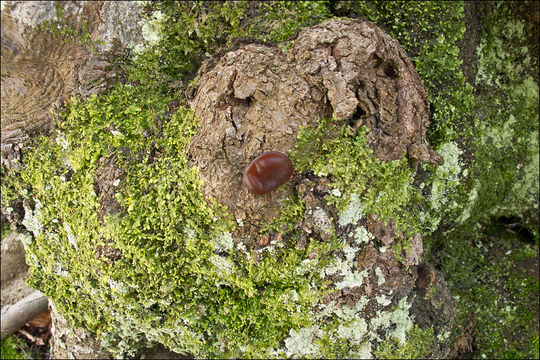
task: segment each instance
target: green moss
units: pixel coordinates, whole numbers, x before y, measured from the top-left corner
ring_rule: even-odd
[[[410,184],[412,177],[412,172],[405,159],[387,162],[381,161],[371,155],[373,151],[368,147],[366,135],[368,128],[363,128],[353,134],[346,125],[323,119],[317,129],[305,128],[300,130],[295,148],[295,152],[291,155],[297,171],[311,171],[317,175],[327,177],[333,176],[336,180],[330,185],[340,190],[340,196],[330,195],[327,202],[336,204],[339,210],[344,211],[353,193],[361,194],[362,204],[366,213],[377,212],[385,222],[394,216],[405,204],[409,198]],[[329,133],[334,134],[331,138],[327,137]]]
[[[476,79],[475,126],[473,132],[465,137],[465,146],[458,144],[458,157],[444,156],[457,171],[443,179],[438,168],[431,179],[445,193],[431,192],[431,200],[444,199],[445,206],[442,213],[434,212],[427,216],[426,225],[434,222],[439,223],[439,229],[428,240],[435,252],[444,256],[443,269],[453,292],[459,296],[454,336],[471,323],[470,314],[475,313],[477,350],[473,357],[538,357],[537,336],[538,323],[535,319],[538,303],[538,282],[515,269],[527,256],[536,257],[538,242],[538,101],[538,60],[528,49],[528,24],[516,20],[510,4],[493,3],[486,6],[483,32],[478,49],[478,73]],[[499,217],[514,218],[529,228],[536,240],[536,245],[524,245],[504,230],[487,236],[483,229]]]
[[[525,30],[529,25],[512,18],[511,7],[498,3],[486,20],[485,31],[478,49],[479,59],[477,81],[479,92],[477,99],[478,111],[482,116],[476,133],[477,141],[474,148],[476,160],[473,165],[474,173],[478,182],[478,198],[475,210],[479,212],[489,209],[483,216],[522,216],[525,209],[538,209],[539,190],[538,175],[540,170],[538,160],[539,156],[538,137],[539,130],[538,117],[538,58],[532,56],[528,49],[528,40]],[[532,214],[523,218],[533,231],[538,232],[538,217]]]
[[[21,351],[22,344],[21,341],[13,336],[9,336],[1,340],[1,354],[0,359],[19,359],[24,358],[24,354]]]
[[[325,244],[309,238],[305,251],[286,246],[259,251],[259,263],[244,249],[231,247],[234,221],[217,202],[204,200],[196,168],[187,167],[183,151],[199,123],[184,107],[168,118],[167,103],[193,78],[202,61],[232,44],[231,37],[247,37],[270,44],[281,41],[285,50],[298,30],[337,15],[362,16],[384,28],[406,48],[425,83],[433,109],[428,139],[445,158],[444,167],[423,167],[425,203],[413,184],[415,173],[403,159],[385,163],[374,159],[366,142],[364,128],[352,135],[343,124],[323,119],[318,129],[303,129],[292,157],[297,169],[333,178],[334,192],[326,199],[338,207],[342,223],[349,223],[362,214],[377,212],[384,220],[395,219],[399,230],[410,236],[419,231],[433,236],[425,242],[459,260],[442,264],[454,292],[473,290],[466,302],[482,318],[480,350],[491,356],[537,356],[538,336],[523,335],[523,344],[504,344],[505,335],[521,328],[534,334],[530,313],[518,302],[505,300],[522,318],[496,308],[497,319],[487,317],[497,297],[490,290],[500,282],[482,278],[486,256],[457,235],[476,230],[476,225],[494,215],[520,215],[525,207],[538,209],[538,123],[538,73],[534,71],[537,59],[530,57],[523,36],[528,32],[526,24],[513,21],[505,5],[497,5],[488,19],[479,54],[476,99],[462,72],[458,46],[465,30],[463,2],[278,2],[262,4],[259,12],[252,17],[246,2],[163,2],[148,4],[147,24],[144,31],[148,44],[124,63],[128,84],[86,101],[73,101],[57,124],[57,137],[39,139],[25,159],[26,168],[9,174],[10,181],[2,181],[2,204],[25,196],[28,221],[36,237],[26,237],[32,284],[51,296],[60,311],[74,324],[98,333],[104,345],[122,355],[158,341],[174,350],[209,357],[264,357],[300,354],[307,335],[316,334],[307,355],[331,357],[371,356],[371,346],[380,340],[375,331],[399,325],[399,345],[391,335],[374,354],[378,356],[422,357],[432,335],[413,326],[404,303],[393,312],[379,314],[362,338],[364,324],[352,321],[362,315],[363,302],[353,309],[328,304],[321,311],[325,317],[312,311],[327,292],[325,271],[341,271],[353,282],[367,275],[352,272],[349,259],[356,249],[344,247],[337,239]],[[98,217],[101,203],[94,184],[102,156],[111,157],[124,174],[115,180],[115,197],[124,210],[116,214]],[[294,223],[303,216],[304,204],[294,196],[286,202],[283,212],[265,230],[291,232],[294,239]],[[525,297],[538,290],[538,284],[517,276],[508,286]],[[123,256],[113,262],[99,254],[98,248],[106,246],[119,250]],[[358,243],[371,241],[365,229],[355,229]],[[341,248],[348,260],[336,263],[333,254]],[[458,324],[471,308],[459,307]],[[394,250],[399,254],[411,244],[402,242]],[[402,346],[405,333],[413,340]],[[76,34],[66,26],[64,36]],[[499,328],[498,319],[509,326]],[[532,231],[539,231],[531,220]]]
[[[9,223],[6,222],[1,224],[1,234],[0,238],[2,239],[8,235],[11,231],[11,229]]]
[[[537,257],[538,245],[523,244],[518,236],[508,232],[501,226],[496,226],[489,229],[484,234],[462,238],[460,242],[448,242],[447,255],[443,257],[442,266],[444,272],[451,275],[447,279],[458,300],[455,335],[459,334],[461,329],[469,325],[471,321],[470,315],[474,313],[476,346],[475,357],[498,358],[538,358],[538,347],[533,345],[537,339],[538,322],[535,318],[539,303],[539,283],[530,275],[534,268],[532,264]]]
[[[128,79],[133,82],[138,82],[156,91],[167,93],[172,89],[184,89],[203,61],[230,47],[232,38],[248,39],[273,44],[291,39],[301,27],[313,25],[330,17],[327,1],[316,2],[306,1],[261,3],[257,16],[249,16],[249,3],[235,1],[213,2],[184,2],[164,1],[147,4],[147,22],[143,30],[150,42],[143,48],[139,50],[136,56],[126,62],[125,68]]]
[[[422,201],[421,195],[411,186],[415,172],[409,165],[405,157],[394,161],[381,161],[372,155],[372,151],[367,142],[366,134],[369,130],[363,127],[353,134],[344,123],[321,118],[320,124],[316,129],[304,128],[299,131],[297,143],[291,157],[297,171],[304,172],[310,171],[317,175],[334,179],[330,186],[339,191],[328,196],[326,200],[330,204],[335,204],[340,212],[339,224],[344,225],[353,221],[357,222],[362,214],[377,213],[383,221],[395,219],[397,230],[409,237],[415,234],[420,223],[419,217],[412,212],[407,210],[419,205]]]
[[[221,46],[225,45],[234,28],[238,27],[241,21],[247,14],[248,4],[244,2],[169,2],[153,2],[147,6],[145,34],[149,41],[134,57],[129,59],[124,66],[128,80],[132,82],[137,82],[157,92],[170,93],[172,89],[183,88],[197,70],[203,60],[214,54]]]
[[[302,28],[314,25],[332,17],[330,10],[330,1],[320,1],[316,2],[308,1],[279,1],[281,2],[263,3],[259,11],[261,14],[259,19],[248,22],[247,28],[242,29],[242,32],[235,34],[242,36],[252,36],[265,42],[274,43],[280,43],[291,40]]]
[[[377,358],[386,359],[397,359],[402,358],[417,359],[428,358],[431,353],[431,348],[435,342],[435,338],[433,334],[433,329],[429,328],[424,330],[415,325],[406,332],[407,339],[404,344],[393,338],[388,338],[383,342],[380,345],[373,353]]]
[[[319,329],[320,319],[312,310],[329,291],[325,274],[342,273],[344,277],[337,288],[359,285],[368,272],[354,272],[353,261],[358,248],[344,246],[337,238],[327,243],[309,239],[304,250],[294,249],[294,244],[258,250],[257,263],[243,248],[236,251],[230,232],[235,228],[232,219],[214,200],[204,201],[196,168],[188,168],[183,150],[197,129],[198,122],[188,110],[181,108],[169,118],[165,118],[166,105],[170,98],[145,94],[141,88],[120,85],[107,94],[92,97],[86,101],[72,101],[57,123],[57,137],[39,139],[25,158],[26,167],[19,172],[24,186],[32,188],[26,197],[34,204],[31,210],[28,206],[26,223],[35,236],[25,240],[29,261],[32,265],[29,283],[51,297],[57,309],[75,326],[81,326],[97,334],[104,346],[118,355],[135,354],[137,349],[159,342],[178,352],[189,352],[197,356],[229,356],[266,357],[280,354],[279,344],[285,340],[285,355],[303,354],[293,344],[302,344],[306,329],[313,329],[323,343],[313,342],[312,355],[341,353],[333,341],[325,345],[325,334],[332,330],[348,339],[348,349],[354,353],[369,353],[372,346],[352,330],[363,324],[350,323],[366,303],[359,302],[358,309],[329,309],[330,315]],[[342,194],[370,194],[369,188],[387,180],[383,188],[394,185],[387,166],[394,173],[401,171],[406,175],[397,178],[409,181],[411,171],[403,160],[385,164],[371,157],[364,135],[356,136],[324,120],[318,131],[323,133],[325,126],[343,137],[341,143],[330,141],[323,145],[318,157],[308,161],[319,172],[333,173],[334,168],[324,167],[323,162],[341,166],[339,159],[345,151],[372,168],[357,168],[353,174],[359,178],[371,174],[368,181],[351,189],[342,188]],[[97,192],[98,175],[104,171],[103,158],[114,159],[113,164],[124,173],[110,182],[116,199],[123,208],[120,212],[99,217],[102,198]],[[382,313],[372,325],[376,329],[385,329],[393,324],[409,324],[407,307],[401,307],[388,314]],[[291,198],[273,226],[292,222],[302,215],[305,206],[297,199]],[[97,249],[107,246],[120,252],[122,256],[112,261],[104,257]],[[337,189],[356,180],[342,172],[335,172]],[[346,260],[335,264],[335,251],[343,248]],[[370,209],[375,208],[367,197],[363,197]],[[281,231],[294,231],[290,227]]]
[[[265,232],[271,230],[277,232],[288,233],[292,231],[295,225],[299,219],[303,219],[305,210],[305,205],[303,201],[299,199],[296,195],[294,195],[283,200],[283,206],[279,213],[272,222],[266,226],[262,228],[261,232]]]
[[[475,226],[475,231],[492,218],[503,216],[516,216],[524,222],[534,234],[538,234],[538,174],[540,170],[538,163],[538,83],[537,58],[529,56],[526,25],[512,18],[510,6],[499,4],[486,5],[485,27],[477,50],[478,64],[474,106],[470,106],[467,100],[463,109],[455,113],[457,117],[448,119],[455,129],[449,132],[430,132],[434,143],[439,144],[435,149],[445,158],[445,164],[437,168],[424,166],[427,176],[423,181],[428,193],[429,208],[421,213],[424,235],[437,231],[432,237],[427,237],[426,246],[430,247],[434,238],[437,245],[445,243],[449,237],[471,232],[471,226]],[[461,132],[456,130],[461,125],[475,123],[472,128],[466,125]],[[461,135],[457,141],[443,133]],[[440,100],[432,99],[434,107],[439,106]],[[421,77],[426,78],[415,59]],[[453,90],[453,96],[465,94]]]
[[[258,262],[234,249],[230,231],[235,228],[232,219],[218,203],[204,200],[197,168],[189,168],[183,155],[185,146],[197,130],[198,122],[189,110],[181,108],[167,119],[165,112],[170,97],[150,96],[142,88],[119,85],[109,93],[82,101],[72,100],[56,124],[57,136],[39,138],[25,156],[25,168],[18,172],[22,183],[17,186],[28,188],[25,223],[35,236],[25,240],[28,260],[31,264],[29,284],[50,296],[56,307],[74,326],[80,326],[97,334],[105,346],[116,354],[133,354],[139,348],[159,341],[177,352],[189,352],[198,356],[263,356],[292,330],[311,325],[308,313],[324,293],[324,285],[312,271],[302,271],[307,254],[317,252],[322,267],[331,247],[311,239],[304,250],[289,248],[261,252]],[[102,163],[105,157],[124,173],[111,181],[111,190],[122,208],[120,212],[99,217],[102,198],[97,192],[98,175],[107,169]],[[107,246],[122,254],[112,262],[98,250]],[[292,201],[287,219],[302,211],[302,204]]]

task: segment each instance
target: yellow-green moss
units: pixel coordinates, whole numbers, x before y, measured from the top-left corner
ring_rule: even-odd
[[[27,346],[22,345],[22,341],[12,335],[1,340],[1,359],[13,359],[24,358],[24,353],[20,350]]]
[[[165,112],[170,97],[149,96],[141,88],[119,85],[107,94],[92,97],[86,101],[72,100],[56,124],[57,136],[39,138],[25,156],[25,166],[19,173],[23,187],[28,187],[25,223],[34,236],[25,238],[28,261],[31,265],[29,284],[50,296],[56,307],[71,323],[96,333],[106,347],[117,355],[134,353],[140,348],[159,341],[177,352],[189,352],[198,356],[265,356],[267,349],[275,348],[290,330],[308,326],[311,320],[307,314],[322,296],[324,288],[311,271],[299,271],[308,254],[316,250],[321,259],[331,250],[327,245],[310,239],[305,249],[286,248],[262,253],[258,263],[234,248],[229,232],[236,226],[223,208],[213,200],[207,203],[202,194],[198,169],[187,167],[184,148],[196,131],[199,123],[191,111],[181,108],[167,119]],[[111,184],[122,211],[99,219],[100,198],[95,187],[103,157],[113,158],[115,166],[126,172]],[[121,251],[121,257],[110,261],[97,251],[105,246]],[[290,301],[282,301],[292,291],[295,295]],[[292,213],[302,210],[295,206]]]
[[[360,128],[357,132],[352,133],[349,127],[342,122],[325,119],[321,119],[320,124],[316,129],[304,128],[300,130],[295,150],[291,155],[292,160],[295,164],[295,169],[300,172],[313,172],[316,176],[329,177],[335,179],[331,184],[332,188],[339,190],[327,196],[326,201],[337,206],[340,214],[339,222],[343,225],[351,221],[344,219],[356,212],[357,222],[360,216],[366,216],[376,212],[384,222],[395,219],[397,230],[405,235],[402,246],[406,247],[409,242],[409,238],[415,234],[420,225],[418,214],[408,210],[420,204],[422,200],[420,193],[412,186],[414,171],[404,156],[400,160],[390,161],[382,161],[374,157],[371,149],[367,143],[366,135],[369,130],[365,127]]]
[[[406,332],[406,340],[403,344],[399,340],[390,337],[385,339],[373,353],[376,358],[385,359],[398,359],[402,358],[419,359],[428,358],[431,353],[431,348],[435,342],[435,338],[433,334],[433,329],[429,328],[424,330],[415,325]]]

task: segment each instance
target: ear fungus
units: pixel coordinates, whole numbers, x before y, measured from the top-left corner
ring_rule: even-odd
[[[255,158],[246,169],[243,175],[243,183],[249,191],[254,194],[261,195],[267,193],[284,184],[289,180],[292,175],[294,169],[293,165],[288,156],[280,152],[274,151],[270,151],[262,154]]]

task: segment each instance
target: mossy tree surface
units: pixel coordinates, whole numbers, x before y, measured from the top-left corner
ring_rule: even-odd
[[[25,184],[32,184],[30,200],[35,202],[34,211],[28,208],[24,223],[34,234],[24,239],[31,268],[30,284],[50,296],[61,313],[74,324],[98,333],[106,347],[121,352],[132,353],[141,346],[158,341],[180,352],[189,351],[204,356],[244,354],[251,356],[274,345],[292,328],[300,327],[310,320],[306,313],[322,294],[311,288],[310,276],[296,277],[297,265],[318,245],[312,244],[302,251],[291,250],[277,258],[266,256],[256,267],[248,253],[234,251],[228,230],[232,228],[231,219],[216,202],[207,203],[202,196],[196,168],[187,168],[182,150],[196,130],[198,124],[189,110],[181,109],[173,114],[162,127],[158,136],[148,136],[159,128],[154,120],[162,116],[169,98],[149,98],[141,88],[119,86],[111,92],[82,102],[72,100],[57,127],[60,133],[54,138],[37,139],[38,146],[26,156],[27,167],[20,174]],[[125,175],[113,183],[119,188],[117,198],[125,211],[99,219],[99,200],[94,187],[94,176],[101,156],[113,156]],[[109,247],[122,254],[113,260],[99,254],[99,247]],[[295,305],[281,300],[292,291],[295,295]],[[148,149],[154,149],[161,154],[154,159]],[[318,253],[326,253],[323,245]]]
[[[524,215],[523,210],[538,209],[538,85],[537,58],[529,56],[526,40],[527,25],[513,18],[506,4],[496,5],[486,20],[479,53],[476,91],[465,80],[458,55],[460,42],[465,30],[463,2],[342,2],[336,7],[329,2],[279,2],[264,5],[256,15],[250,16],[247,2],[201,3],[166,2],[149,5],[149,30],[157,38],[126,65],[127,85],[118,85],[111,92],[85,100],[72,100],[58,122],[55,137],[37,139],[25,158],[26,167],[2,184],[2,203],[22,195],[26,200],[25,226],[34,234],[25,238],[31,270],[30,284],[51,296],[57,307],[72,323],[98,333],[104,345],[120,353],[133,354],[141,346],[159,341],[174,350],[190,352],[198,356],[222,356],[265,357],[304,354],[288,351],[316,334],[321,339],[305,354],[339,358],[353,355],[428,357],[433,332],[408,326],[406,345],[389,336],[373,354],[363,341],[339,341],[339,334],[352,329],[361,334],[365,324],[335,316],[319,329],[311,309],[325,294],[326,282],[318,273],[331,262],[328,255],[340,245],[335,241],[324,243],[311,239],[303,251],[290,247],[267,251],[256,265],[251,254],[232,245],[233,220],[218,203],[203,199],[196,168],[187,168],[183,149],[197,130],[197,121],[186,108],[169,115],[167,105],[177,90],[184,88],[204,58],[212,56],[232,37],[253,37],[268,43],[281,42],[285,50],[297,30],[334,16],[362,16],[387,30],[409,53],[426,86],[433,108],[429,140],[446,160],[442,167],[424,166],[419,176],[404,160],[382,163],[371,157],[361,130],[355,135],[338,125],[327,140],[323,133],[332,127],[323,121],[320,129],[301,132],[294,158],[297,166],[323,176],[333,175],[340,195],[327,199],[344,212],[353,193],[359,192],[367,209],[394,220],[407,235],[421,229],[433,251],[444,251],[464,265],[441,264],[456,294],[467,300],[458,313],[460,322],[471,311],[479,314],[479,352],[488,356],[539,356],[531,350],[539,338],[528,338],[531,347],[493,342],[516,328],[532,329],[531,313],[522,303],[507,299],[506,306],[516,307],[522,318],[512,317],[507,328],[496,327],[497,337],[489,339],[490,323],[509,318],[509,311],[498,309],[496,318],[485,317],[486,309],[493,310],[493,293],[484,285],[479,285],[465,298],[462,289],[478,282],[474,269],[484,251],[461,251],[463,242],[473,243],[491,217]],[[112,157],[125,174],[114,182],[123,211],[99,218],[100,199],[94,188],[95,176],[101,157]],[[515,252],[499,270],[509,277],[509,289],[538,302],[538,281],[506,272],[512,263],[533,254],[538,248],[538,223],[524,217],[537,242]],[[293,197],[271,228],[278,229],[282,223],[295,237],[291,222],[305,211],[302,202]],[[109,246],[122,253],[115,261],[99,255],[97,249]],[[500,276],[487,264],[480,262],[490,281]],[[315,143],[315,156],[302,156]],[[404,303],[394,309],[396,314],[406,312]],[[359,160],[365,167],[348,167]],[[470,308],[480,299],[483,308]],[[316,262],[307,259],[316,250]]]

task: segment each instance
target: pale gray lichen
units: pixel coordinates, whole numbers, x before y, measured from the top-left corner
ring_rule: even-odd
[[[111,279],[111,280],[108,281],[109,287],[114,291],[115,291],[120,294],[124,294],[128,291],[127,290],[126,284],[120,281],[117,282],[117,281]]]
[[[409,315],[409,309],[412,304],[407,303],[405,296],[398,303],[395,309],[390,312],[382,312],[376,318],[371,319],[370,324],[371,333],[377,340],[382,341],[375,332],[378,328],[385,329],[394,326],[394,328],[389,330],[387,333],[387,337],[392,337],[400,341],[401,344],[404,344],[406,340],[406,333],[413,325],[412,319]]]
[[[186,237],[186,238],[190,239],[194,239],[195,237],[195,233],[194,229],[186,227],[185,229],[184,227],[184,233]]]
[[[43,226],[40,221],[41,215],[40,209],[42,208],[42,204],[37,199],[33,199],[35,200],[35,207],[34,211],[24,206],[25,214],[24,218],[22,223],[28,231],[32,232],[36,237],[40,235]]]
[[[62,265],[63,264],[57,263],[53,269],[53,273],[57,275],[62,277],[66,277],[68,276],[68,272],[67,271]]]
[[[365,207],[362,203],[359,195],[352,193],[348,204],[346,208],[339,217],[338,224],[343,227],[350,224],[355,224],[362,218]]]
[[[298,276],[302,276],[306,274],[310,273],[314,270],[315,270],[317,263],[318,265],[318,261],[315,257],[315,259],[306,259],[301,262],[297,267],[296,269],[296,273]]]
[[[294,289],[293,289],[289,291],[285,293],[284,293],[280,296],[281,300],[285,303],[294,303],[298,300],[299,296],[296,290]]]
[[[458,220],[459,223],[462,223],[466,221],[471,216],[471,212],[473,208],[478,197],[478,189],[479,185],[476,181],[475,184],[469,194],[469,198],[467,202],[467,204],[461,214]]]
[[[449,338],[449,337],[451,334],[450,330],[445,332],[437,335],[437,339],[442,342]]]
[[[33,242],[33,238],[30,234],[26,233],[19,233],[18,237],[21,242],[22,242],[25,247],[29,245]]]
[[[524,164],[521,170],[522,176],[514,184],[512,188],[512,193],[516,194],[519,200],[525,201],[529,201],[532,199],[538,198],[538,190],[540,186],[540,178],[538,175],[540,171],[540,160],[539,151],[540,149],[539,144],[538,133],[530,133],[528,140],[528,148],[531,154],[528,161]]]
[[[247,256],[249,257],[251,255],[249,251],[247,249],[246,245],[242,242],[241,241],[237,243],[236,248],[241,252]]]
[[[355,257],[358,250],[358,248],[352,247],[348,245],[345,245],[342,249],[342,250],[344,253],[348,264],[351,264]]]
[[[459,205],[454,201],[450,204],[448,199],[447,194],[454,192],[459,184],[459,177],[462,170],[462,165],[459,158],[463,152],[455,142],[447,142],[440,147],[437,151],[444,159],[444,164],[437,167],[434,177],[429,198],[429,203],[432,211],[438,212],[445,207],[455,208]],[[420,213],[420,220],[432,230],[436,229],[442,218],[436,216],[433,218],[424,213]]]
[[[442,145],[437,151],[444,159],[444,164],[437,167],[436,172],[432,186],[430,199],[431,207],[434,209],[438,209],[445,205],[445,195],[449,186],[453,187],[457,185],[459,181],[459,175],[461,171],[461,164],[459,160],[459,157],[463,152],[455,142],[449,142]]]
[[[365,341],[359,349],[354,355],[353,353],[353,357],[360,359],[370,359],[373,357],[372,354],[371,349],[372,351],[371,344],[369,341]]]
[[[377,283],[379,286],[383,284],[384,284],[385,280],[384,276],[380,267],[376,267],[375,269],[375,273],[377,277]]]
[[[354,344],[359,344],[363,341],[366,334],[368,330],[368,326],[365,320],[361,318],[354,319],[349,325],[340,324],[337,330],[337,335],[338,337],[350,340]]]
[[[51,232],[47,231],[46,234],[48,237],[49,241],[53,244],[58,245],[56,246],[61,246],[59,235],[56,233]]]
[[[65,137],[63,133],[59,132],[57,132],[57,135],[55,140],[57,144],[61,145],[63,151],[67,150],[69,149],[71,144]]]
[[[383,307],[389,305],[391,302],[391,300],[387,298],[383,293],[382,295],[380,295],[376,296],[376,300],[378,304],[382,305]]]
[[[341,290],[347,287],[352,288],[362,286],[364,283],[364,278],[368,276],[368,270],[366,269],[361,272],[346,272],[345,271],[343,280],[337,283],[336,282],[336,287]]]
[[[296,331],[292,328],[289,333],[289,337],[285,341],[286,353],[287,357],[291,357],[296,358],[301,357],[305,357],[309,355],[317,355],[320,348],[318,344],[314,343],[315,337],[322,337],[322,332],[320,328],[316,325],[311,326],[302,328]]]
[[[331,192],[332,195],[336,197],[341,197],[342,194],[340,190],[336,188],[337,189],[332,189]]]
[[[354,270],[354,258],[359,250],[360,249],[346,245],[343,248],[345,256],[345,261],[338,258],[326,267],[320,270],[321,277],[327,277],[336,274],[344,277],[343,279],[335,284],[337,288],[341,290],[346,287],[352,288],[363,285],[364,278],[368,276],[368,268],[360,272]]]
[[[114,130],[110,130],[110,131],[112,135],[121,139],[125,138],[124,137],[124,136],[120,131]]]
[[[133,47],[133,51],[135,54],[139,54],[143,52],[148,46],[152,46],[157,44],[161,38],[161,34],[163,29],[164,19],[165,16],[159,11],[152,12],[152,16],[147,20],[142,20],[138,22],[141,27],[141,33],[145,42],[142,44],[137,44]]]
[[[353,237],[357,245],[358,244],[359,245],[363,243],[367,243],[371,240],[375,237],[370,233],[368,231],[365,227],[361,226],[358,226],[353,232]]]
[[[68,223],[66,222],[64,222],[64,229],[65,229],[68,241],[73,247],[75,249],[77,249],[77,240],[75,236],[74,236]]]
[[[231,274],[234,272],[235,268],[233,264],[226,257],[215,255],[213,255],[210,259],[210,260],[214,266],[215,266],[218,271],[227,274]]]
[[[213,238],[212,241],[215,250],[219,252],[231,250],[234,246],[234,242],[232,236],[230,232],[224,232],[218,236]]]
[[[345,305],[338,307],[337,303],[334,299],[327,304],[319,304],[320,311],[315,315],[315,321],[319,322],[325,318],[330,317],[334,315],[344,321],[351,321],[359,317],[362,311],[367,304],[370,300],[370,297],[365,296],[358,299],[353,306]]]

